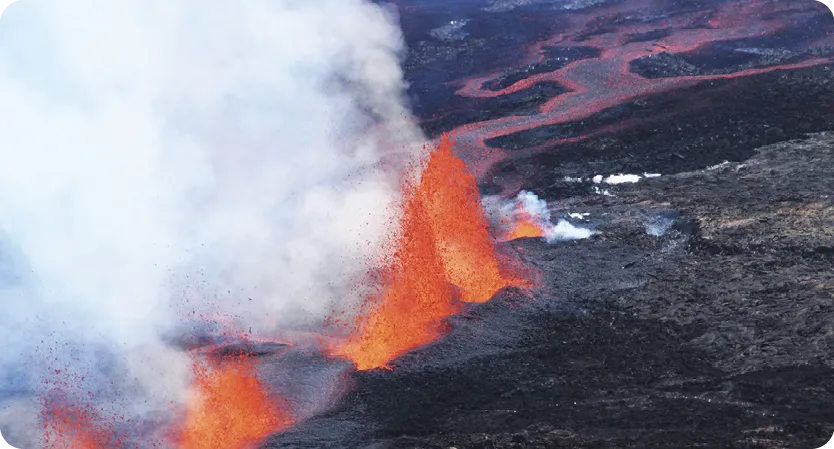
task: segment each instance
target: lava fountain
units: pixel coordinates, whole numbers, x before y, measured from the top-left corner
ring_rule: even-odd
[[[459,305],[454,302],[455,292],[452,286],[457,287],[460,300],[467,302],[485,302],[502,288],[511,285],[528,286],[520,276],[509,276],[503,272],[501,262],[490,234],[474,177],[468,171],[465,164],[453,152],[453,140],[443,135],[416,185],[407,185],[404,191],[405,200],[396,251],[385,273],[382,294],[370,302],[368,309],[355,322],[355,332],[347,342],[335,348],[334,352],[353,361],[360,370],[384,367],[388,362],[414,348],[434,341],[445,332],[441,320],[459,311]]]
[[[438,326],[441,319],[456,312],[458,308],[451,302],[452,290],[446,279],[443,262],[436,247],[428,212],[418,189],[409,186],[406,191],[406,200],[397,250],[383,276],[385,286],[381,296],[372,302],[367,313],[358,319],[356,325],[357,331],[345,345],[336,349],[336,353],[353,361],[360,370],[380,367],[410,349],[432,341],[442,335],[442,329]]]
[[[176,446],[180,449],[212,449],[220,447],[235,449],[247,449],[253,447],[264,438],[291,425],[293,420],[284,401],[269,396],[267,389],[258,378],[254,362],[247,355],[241,354],[230,358],[208,358],[195,361],[193,367],[194,379],[182,426],[176,433]]]
[[[447,135],[443,135],[436,150],[432,153],[427,167],[423,173],[418,194],[427,207],[435,244],[442,260],[447,281],[460,289],[461,301],[481,303],[489,300],[497,291],[506,286],[521,283],[520,279],[509,278],[502,273],[494,244],[488,230],[488,222],[480,202],[480,197],[475,178],[469,172],[464,162],[453,153],[453,140]]]

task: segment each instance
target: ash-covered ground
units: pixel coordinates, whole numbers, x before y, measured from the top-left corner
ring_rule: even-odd
[[[309,419],[264,443],[267,448],[360,447],[364,448],[669,447],[817,448],[834,433],[834,145],[834,124],[834,65],[814,59],[829,55],[826,38],[834,29],[834,18],[817,2],[802,0],[785,13],[784,2],[743,2],[763,14],[743,20],[769,20],[784,14],[783,26],[750,26],[757,38],[706,38],[690,48],[660,50],[648,56],[634,52],[622,67],[647,79],[706,76],[692,84],[622,97],[616,106],[593,108],[571,120],[486,136],[485,146],[504,150],[503,157],[480,176],[481,193],[507,195],[526,188],[549,202],[554,216],[598,232],[588,239],[549,244],[540,239],[522,239],[502,245],[542,273],[545,285],[531,294],[511,289],[450,319],[449,336],[394,361],[392,370],[353,372],[333,369],[340,391],[324,391],[329,408],[313,410]],[[454,93],[469,77],[491,78],[483,87],[497,92],[524,79],[566,68],[564,79],[579,79],[569,65],[606,55],[589,47],[546,54],[536,62],[522,56],[530,44],[563,32],[576,43],[612,35],[612,45],[661,45],[682,26],[715,31],[727,2],[641,2],[465,1],[440,4],[426,0],[398,3],[411,52],[406,63],[415,108],[430,135],[476,121],[484,131],[503,117],[537,117],[548,100],[584,87],[552,80],[494,97],[471,98]],[[267,372],[331,363],[312,356],[276,354],[261,357]],[[661,173],[633,184],[594,184],[593,175]],[[582,16],[584,23],[570,25],[570,18]]]

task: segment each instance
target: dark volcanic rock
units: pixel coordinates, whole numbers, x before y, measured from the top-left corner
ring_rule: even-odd
[[[523,239],[512,244],[526,260],[542,271],[548,284],[529,299],[510,290],[450,321],[453,329],[449,337],[398,360],[393,370],[354,373],[355,387],[338,408],[269,441],[264,447],[344,447],[495,448],[518,447],[820,447],[834,430],[834,282],[834,197],[830,196],[834,181],[834,134],[824,133],[759,149],[747,161],[611,187],[616,195],[599,202],[583,196],[561,203],[564,208],[587,213],[600,233],[589,239],[549,245],[538,239]],[[675,222],[662,236],[648,235],[650,216],[667,216]]]
[[[285,344],[266,342],[244,342],[236,344],[225,345],[210,352],[213,357],[236,357],[240,356],[253,357],[260,357],[270,355],[284,350],[289,346]]]
[[[532,115],[538,113],[538,107],[557,95],[567,92],[566,88],[555,82],[539,82],[528,88],[513,93],[492,98],[476,98],[454,97],[446,107],[447,112],[439,112],[431,117],[425,118],[421,124],[424,131],[431,136],[437,136],[444,132],[448,132],[459,126],[471,123],[499,118],[508,115]]]
[[[566,66],[571,63],[583,59],[597,57],[602,53],[599,49],[592,47],[558,47],[547,49],[544,55],[545,60],[519,68],[508,70],[489,82],[484,87],[488,89],[496,91],[504,89],[511,86],[517,82],[538,74],[551,72]]]
[[[834,110],[829,106],[834,100],[834,72],[829,65],[810,69],[775,72],[737,79],[711,81],[669,94],[652,96],[619,105],[582,120],[556,125],[525,130],[486,141],[489,145],[514,150],[542,144],[556,138],[571,137],[628,120],[637,121],[634,125],[618,132],[605,133],[582,141],[561,143],[551,151],[508,158],[495,165],[481,181],[482,191],[490,191],[493,184],[501,184],[503,179],[524,179],[523,187],[553,198],[565,198],[575,194],[575,184],[563,182],[564,177],[589,177],[597,174],[650,172],[668,174],[694,170],[726,161],[741,161],[753,155],[755,149],[764,145],[802,136],[806,133],[834,128]]]
[[[631,70],[646,78],[655,78],[702,75],[729,74],[747,69],[770,66],[794,62],[807,57],[806,52],[797,52],[780,48],[739,47],[732,49],[726,49],[721,57],[717,57],[713,50],[702,49],[699,54],[682,55],[663,52],[637,59],[630,63]]]

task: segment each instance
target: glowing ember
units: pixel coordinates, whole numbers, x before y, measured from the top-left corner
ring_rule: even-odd
[[[486,302],[501,288],[517,283],[502,276],[494,244],[488,231],[488,222],[482,208],[475,178],[470,174],[464,162],[453,154],[453,141],[445,134],[440,140],[437,150],[432,153],[429,163],[422,175],[419,194],[427,206],[436,245],[443,261],[446,278],[460,289],[462,300],[468,302]]]
[[[177,436],[177,446],[181,449],[210,449],[218,448],[241,449],[253,447],[261,440],[274,432],[284,429],[293,422],[283,404],[278,404],[269,396],[265,387],[258,378],[254,365],[248,357],[242,355],[221,361],[210,359],[195,362],[193,386],[182,429]]]
[[[109,449],[122,447],[122,443],[115,435],[110,428],[101,425],[99,420],[93,413],[74,406],[55,403],[45,402],[42,414],[44,422],[44,449]]]

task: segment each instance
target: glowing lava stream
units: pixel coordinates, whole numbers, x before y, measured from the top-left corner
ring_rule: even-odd
[[[360,370],[382,367],[395,358],[416,347],[433,342],[444,334],[441,320],[459,311],[452,286],[458,287],[459,299],[466,302],[485,302],[504,286],[529,286],[525,279],[504,273],[482,209],[475,180],[461,160],[453,154],[453,141],[447,136],[443,136],[423,172],[419,184],[406,187],[404,208],[397,249],[384,277],[384,289],[357,321],[354,334],[348,341],[332,349],[334,353],[352,360]]]
[[[744,77],[780,70],[801,68],[830,63],[832,59],[812,57],[793,63],[747,69],[725,74],[682,76],[670,78],[646,78],[630,70],[630,63],[640,58],[663,52],[676,54],[696,49],[704,43],[749,38],[766,35],[787,26],[775,14],[783,12],[785,21],[815,13],[804,5],[787,2],[781,3],[731,2],[718,6],[714,14],[708,8],[664,19],[663,26],[670,34],[651,42],[629,41],[631,36],[648,33],[658,28],[659,24],[653,21],[640,24],[617,24],[616,31],[586,34],[600,20],[644,14],[644,2],[626,1],[572,15],[570,29],[552,38],[537,43],[524,50],[528,53],[524,63],[534,63],[542,60],[548,48],[588,46],[602,50],[599,57],[575,61],[552,72],[533,75],[501,90],[489,90],[486,86],[501,75],[501,71],[464,80],[456,94],[466,97],[497,97],[526,89],[542,82],[557,82],[571,91],[553,98],[541,106],[538,115],[510,116],[464,125],[454,130],[463,151],[462,156],[476,177],[480,178],[497,162],[508,157],[521,157],[550,150],[558,144],[580,141],[607,131],[600,129],[572,137],[560,138],[526,149],[511,151],[487,146],[486,140],[528,129],[583,120],[599,112],[641,97],[677,90],[711,80]],[[834,36],[829,36],[814,44],[830,45]],[[707,27],[695,25],[706,16],[711,16]],[[504,186],[506,191],[512,190],[512,186]],[[623,128],[632,123],[623,123]]]

